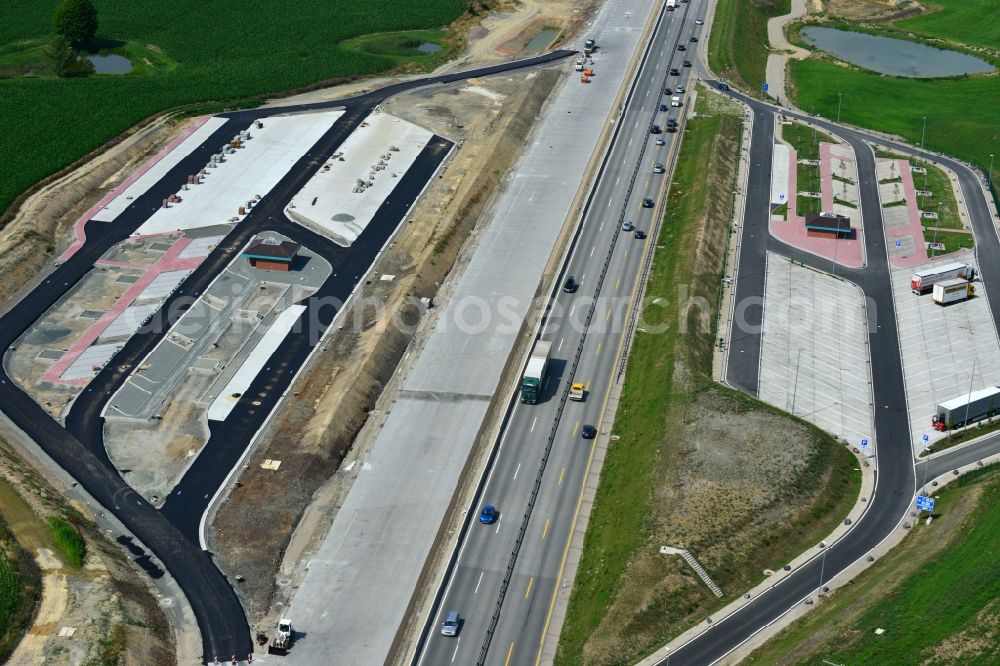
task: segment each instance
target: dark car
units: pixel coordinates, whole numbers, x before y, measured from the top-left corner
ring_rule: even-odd
[[[634,237],[637,239],[645,239],[647,235],[646,232],[642,230],[636,229],[634,232]]]
[[[680,72],[678,68],[671,68],[670,71],[670,75],[675,76],[679,76]]]
[[[727,91],[731,88],[725,83],[719,83],[718,82],[717,87],[720,91]]]
[[[664,112],[668,111],[668,106],[665,104],[660,104],[659,106],[659,110],[662,112]]]
[[[661,132],[661,128],[657,124],[656,126],[655,124],[651,126],[650,131],[651,134],[658,134]]]
[[[495,523],[499,516],[499,513],[495,506],[491,505],[485,505],[482,509],[479,518],[480,523],[485,524],[491,524]]]
[[[651,208],[655,205],[654,204],[653,200],[649,198],[644,198],[642,201],[642,207],[647,208]]]
[[[678,129],[677,125],[668,125],[666,129],[667,134],[668,133],[675,133],[679,130]]]
[[[664,87],[663,92],[664,95],[668,95],[672,94],[672,88],[668,86]]]
[[[597,433],[597,429],[592,425],[583,425],[581,432],[581,436],[585,439],[593,439]]]
[[[690,38],[690,42],[694,43],[698,42],[698,37],[696,36],[691,36]]]
[[[679,51],[686,51],[686,46],[683,44],[678,44],[677,49]]]
[[[578,286],[573,276],[568,276],[564,282],[563,291],[567,293],[573,293],[577,290]]]
[[[688,68],[692,67],[692,62],[688,60],[684,60],[686,61],[683,61],[683,66]]]

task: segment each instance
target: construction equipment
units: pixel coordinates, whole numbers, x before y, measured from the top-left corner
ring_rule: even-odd
[[[583,83],[590,83],[591,81],[590,77],[586,76],[581,76],[580,80],[582,84]]]
[[[966,280],[962,278],[956,278],[951,280],[947,280],[934,284],[932,297],[934,302],[940,305],[944,305],[967,300],[975,294],[975,287]]]
[[[594,70],[590,68],[587,68],[583,70],[583,75],[587,77],[592,77],[594,74]]]
[[[584,383],[579,383],[573,382],[571,386],[569,397],[570,400],[579,401],[584,401],[586,391]]]
[[[292,631],[291,620],[283,617],[279,622],[268,647],[269,654],[287,654],[292,642]]]

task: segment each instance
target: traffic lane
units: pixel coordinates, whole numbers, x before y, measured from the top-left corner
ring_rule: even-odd
[[[922,485],[925,478],[928,482],[944,474],[949,474],[961,467],[978,462],[983,459],[1000,453],[1000,434],[995,434],[973,444],[968,444],[952,450],[948,450],[927,460],[923,460],[917,463],[916,470],[916,478],[921,480]]]
[[[743,222],[740,231],[739,257],[735,272],[735,298],[731,315],[731,327],[727,353],[726,378],[727,383],[752,395],[757,395],[760,358],[760,334],[763,318],[763,303],[766,256],[769,239],[769,210],[771,178],[771,166],[774,138],[774,120],[772,114],[759,108],[751,108],[754,115],[749,155],[739,157],[749,160],[744,196]]]

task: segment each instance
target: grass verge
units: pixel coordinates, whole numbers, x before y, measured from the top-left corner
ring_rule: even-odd
[[[917,17],[895,22],[894,26],[902,29],[926,34],[958,42],[1000,49],[1000,18],[995,0],[934,0],[930,5],[932,11]]]
[[[994,465],[962,477],[937,493],[935,517],[930,526],[920,522],[901,544],[852,581],[746,659],[743,664],[782,666],[788,664],[996,664],[1000,659],[1000,624],[997,620],[1000,579],[994,574],[1000,562],[1000,470]],[[875,635],[876,627],[886,630],[883,635]]]
[[[83,565],[86,555],[86,545],[79,531],[71,524],[63,518],[53,516],[48,518],[48,522],[52,535],[53,540],[57,548],[71,566],[78,568]]]
[[[1000,430],[1000,419],[991,419],[978,422],[974,427],[959,431],[950,430],[947,438],[936,441],[929,449],[921,451],[918,455],[919,458],[923,458],[935,453],[954,447],[980,437]]]
[[[820,165],[804,164],[800,160],[818,160],[820,157],[819,142],[838,143],[825,133],[797,122],[792,122],[781,125],[781,134],[784,141],[790,145],[796,152],[796,187],[798,191],[820,192]],[[795,199],[796,203],[795,215],[804,216],[810,213],[820,213],[822,208],[822,199],[798,195]]]
[[[30,625],[34,614],[35,607],[40,598],[42,589],[39,570],[31,555],[17,542],[4,521],[0,518],[0,661],[5,660],[10,654]]]
[[[762,579],[763,569],[783,563],[828,534],[856,499],[860,480],[852,456],[823,432],[712,381],[713,327],[732,212],[732,196],[741,129],[740,107],[725,106],[712,94],[698,96],[698,117],[688,122],[649,279],[641,326],[630,354],[627,376],[613,430],[617,438],[608,449],[556,658],[556,664],[623,664],[635,661]],[[680,558],[659,555],[661,543],[690,549],[729,596],[717,600]],[[786,460],[767,447],[778,444],[774,432],[782,432],[781,450],[794,452]]]
[[[766,63],[770,50],[766,24],[770,18],[790,13],[791,0],[718,0],[709,46],[709,62],[713,71],[754,94],[760,95],[762,86],[766,79]]]

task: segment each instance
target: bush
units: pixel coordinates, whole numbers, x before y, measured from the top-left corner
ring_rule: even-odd
[[[78,568],[82,566],[86,556],[86,545],[81,535],[73,525],[59,517],[50,517],[48,521],[55,544],[71,566]]]

